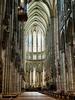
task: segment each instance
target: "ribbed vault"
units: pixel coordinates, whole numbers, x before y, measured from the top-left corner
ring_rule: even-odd
[[[33,1],[29,4],[28,11],[28,21],[26,22],[25,29],[25,33],[27,33],[30,29],[36,25],[36,26],[40,26],[44,33],[46,34],[47,28],[50,22],[50,20],[51,12],[50,14],[51,6],[50,0],[47,1],[43,0],[31,0]]]

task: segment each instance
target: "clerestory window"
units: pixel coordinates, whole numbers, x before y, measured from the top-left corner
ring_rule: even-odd
[[[26,59],[31,60],[36,60],[45,59],[45,36],[42,30],[38,27],[37,28],[32,31],[32,30],[27,34],[26,39]]]

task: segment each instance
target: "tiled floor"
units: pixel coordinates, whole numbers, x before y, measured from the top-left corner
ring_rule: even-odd
[[[21,94],[21,95],[14,99],[12,100],[57,100],[46,95],[42,94],[38,92],[25,92]]]
[[[1,100],[57,100],[44,94],[42,94],[38,92],[25,92],[23,93],[17,97],[15,98],[4,98],[0,99]]]

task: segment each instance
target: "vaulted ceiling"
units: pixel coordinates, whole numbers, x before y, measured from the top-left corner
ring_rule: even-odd
[[[25,28],[25,32],[28,32],[31,28],[35,26],[39,26],[43,31],[45,34],[47,32],[47,28],[51,21],[50,22],[51,18],[50,20],[52,13],[53,8],[54,10],[54,5],[56,5],[56,1],[55,3],[56,0],[33,0],[29,3],[28,10],[28,21],[26,23]]]

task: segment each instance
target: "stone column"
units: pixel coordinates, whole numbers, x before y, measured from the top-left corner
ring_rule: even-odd
[[[42,81],[44,87],[45,85],[45,69],[43,65],[43,68],[42,77]]]
[[[12,73],[13,64],[11,62],[10,67],[10,77],[9,75],[10,79],[9,83],[11,83],[9,85],[10,93],[12,93],[12,87],[13,89],[12,85],[13,87],[12,80],[12,75],[13,71]]]
[[[5,87],[5,51],[2,51],[2,58],[3,64],[3,68],[2,81],[2,95],[4,93]]]
[[[17,94],[18,89],[17,88],[18,81],[17,83],[18,78],[17,75],[17,70],[15,68],[15,76],[16,74],[15,78],[14,82],[15,80],[15,91]]]
[[[69,76],[70,88],[72,91],[74,89],[73,84],[73,64],[72,60],[72,56],[71,52],[72,54],[71,50],[71,46],[69,46],[69,59],[68,57],[69,61],[69,67],[71,67],[67,69],[69,69]]]
[[[28,86],[30,86],[30,70],[28,73]]]
[[[20,76],[18,72],[17,73],[17,93],[19,94],[20,93],[19,89],[20,90],[19,84],[21,83],[19,83],[20,77]]]
[[[32,84],[32,73],[30,69],[30,87]]]
[[[37,72],[39,73],[39,86],[41,86],[41,72]]]
[[[33,87],[33,70],[31,70],[31,87]]]
[[[0,92],[4,93],[5,84],[4,80],[5,81],[4,77],[5,73],[4,74],[5,68],[5,58],[4,56],[3,62],[4,64],[2,66],[2,57],[1,59],[2,55],[2,40],[3,34],[2,29],[3,31],[2,26],[2,19],[4,18],[6,5],[6,0],[0,0],[0,68],[1,66],[0,73],[0,77],[3,77],[1,78],[0,83]],[[4,53],[4,50],[3,51]],[[4,76],[2,76],[2,75],[3,75]],[[2,88],[3,88],[3,89],[2,90]]]
[[[35,88],[36,80],[36,69],[37,68],[33,67],[33,85]]]
[[[37,74],[38,80],[37,78],[38,83],[38,87],[39,85],[39,72],[38,70]]]
[[[36,71],[36,86],[40,85],[37,83],[39,83],[38,80],[38,71]]]
[[[7,51],[6,49],[5,60],[5,65],[4,78],[4,93],[2,94],[7,94],[7,61],[8,63],[7,56]]]
[[[19,92],[21,93],[21,89],[22,83],[21,85],[22,80],[22,76],[20,74],[20,88]]]
[[[73,89],[75,92],[75,39],[73,42],[73,50],[72,59],[73,67],[72,65],[73,71]]]
[[[67,85],[66,81],[67,82],[66,76],[65,63],[65,53],[62,53],[63,59],[62,58],[63,70],[63,82],[65,92],[67,89],[66,85]]]
[[[69,91],[70,89],[70,87],[69,76],[68,72],[66,72],[66,91]]]
[[[55,52],[54,50],[55,57],[55,61],[56,73],[56,80],[57,90],[58,92],[61,88],[60,77],[58,70],[59,68],[57,67],[59,67],[58,64],[59,63],[60,63],[60,61],[59,58],[60,60],[59,55],[59,39],[58,26],[58,16],[56,14],[54,17],[54,48]],[[58,62],[58,61],[59,61],[59,62]]]
[[[26,73],[26,86],[28,89],[29,85],[30,78],[28,70]]]
[[[14,92],[17,93],[17,71],[14,65],[14,76],[15,74],[14,80],[14,84],[15,84],[14,88]]]
[[[19,74],[19,95],[21,90],[21,75]],[[24,85],[24,84],[23,84]],[[24,86],[23,86],[24,87]]]

